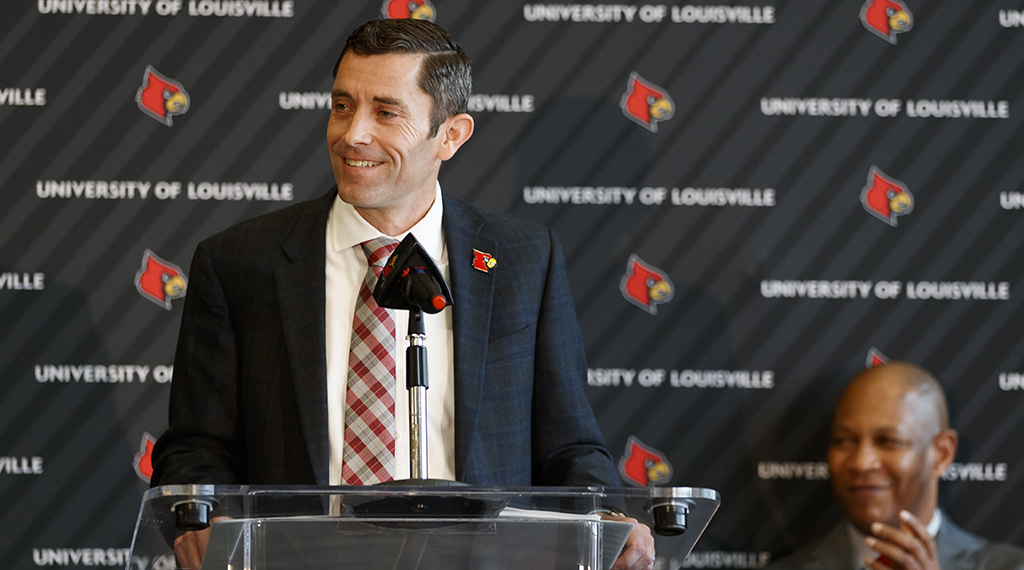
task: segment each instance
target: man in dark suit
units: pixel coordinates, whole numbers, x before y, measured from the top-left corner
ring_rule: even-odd
[[[948,408],[941,386],[929,372],[910,363],[892,362],[864,370],[846,388],[835,411],[828,460],[833,490],[846,520],[824,537],[769,565],[770,570],[994,570],[1024,570],[1024,549],[988,541],[959,528],[938,506],[938,482],[955,457],[958,439],[957,433],[948,427]]]
[[[330,424],[329,380],[332,364],[332,305],[345,300],[328,285],[342,272],[332,266],[334,256],[359,248],[359,242],[338,254],[330,246],[342,218],[366,233],[399,238],[443,210],[436,227],[446,259],[454,301],[451,316],[454,425],[451,449],[454,479],[477,485],[619,485],[618,477],[587,400],[584,352],[557,239],[546,229],[441,196],[437,180],[439,168],[471,137],[474,119],[465,113],[470,83],[468,58],[444,30],[426,21],[382,20],[366,24],[351,35],[337,63],[327,140],[337,185],[326,196],[239,224],[200,243],[194,257],[175,362],[169,429],[154,447],[152,483],[332,484],[339,458]],[[637,523],[616,568],[650,568],[653,564],[653,541],[647,528]],[[204,533],[187,533],[174,546],[184,566],[198,563],[206,544]],[[497,265],[479,263],[481,256],[499,261]]]

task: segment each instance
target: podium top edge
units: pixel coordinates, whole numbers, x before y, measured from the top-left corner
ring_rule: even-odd
[[[205,496],[309,496],[342,494],[381,495],[409,494],[428,495],[515,495],[573,497],[625,497],[661,499],[697,499],[721,501],[720,493],[712,489],[693,487],[603,487],[599,486],[577,487],[490,487],[468,486],[429,487],[392,485],[382,486],[312,486],[290,485],[224,485],[202,484],[198,485],[168,485],[152,488],[146,491],[142,500],[147,501],[161,497],[184,496],[200,497]]]

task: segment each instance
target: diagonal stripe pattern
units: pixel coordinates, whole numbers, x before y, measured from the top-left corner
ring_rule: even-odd
[[[353,319],[353,329],[350,347],[345,419],[345,447],[342,470],[342,482],[347,485],[370,485],[394,479],[395,467],[395,429],[396,349],[395,322],[387,310],[378,306],[371,294],[386,261],[397,245],[396,241],[386,237],[380,237],[363,243],[362,248],[368,259],[368,270],[360,288]]]

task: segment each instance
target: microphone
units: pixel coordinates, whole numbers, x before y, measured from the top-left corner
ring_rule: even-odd
[[[430,275],[426,269],[420,266],[413,266],[404,271],[399,283],[401,291],[406,300],[421,310],[428,313],[433,314],[443,310],[448,304],[437,281]]]
[[[373,291],[373,296],[379,306],[392,309],[417,310],[432,314],[436,313],[453,304],[451,293],[440,270],[413,235],[410,232],[396,248],[389,258]]]
[[[437,313],[453,303],[451,294],[441,272],[411,232],[395,249],[384,266],[373,292],[373,297],[382,308],[409,310],[409,345],[406,352],[406,385],[409,391],[410,427],[410,472],[416,484],[430,483],[427,466],[427,406],[426,391],[428,387],[427,348],[423,313]]]

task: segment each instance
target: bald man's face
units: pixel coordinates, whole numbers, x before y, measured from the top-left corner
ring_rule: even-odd
[[[906,384],[877,372],[872,376],[869,372],[853,382],[844,394],[836,411],[828,456],[828,462],[834,491],[840,505],[848,520],[868,535],[871,522],[878,521],[898,526],[898,512],[904,508],[925,522],[929,520],[937,502],[938,479],[945,467],[939,464],[941,453],[937,453],[934,437],[938,431],[925,404],[916,392],[909,392]]]

